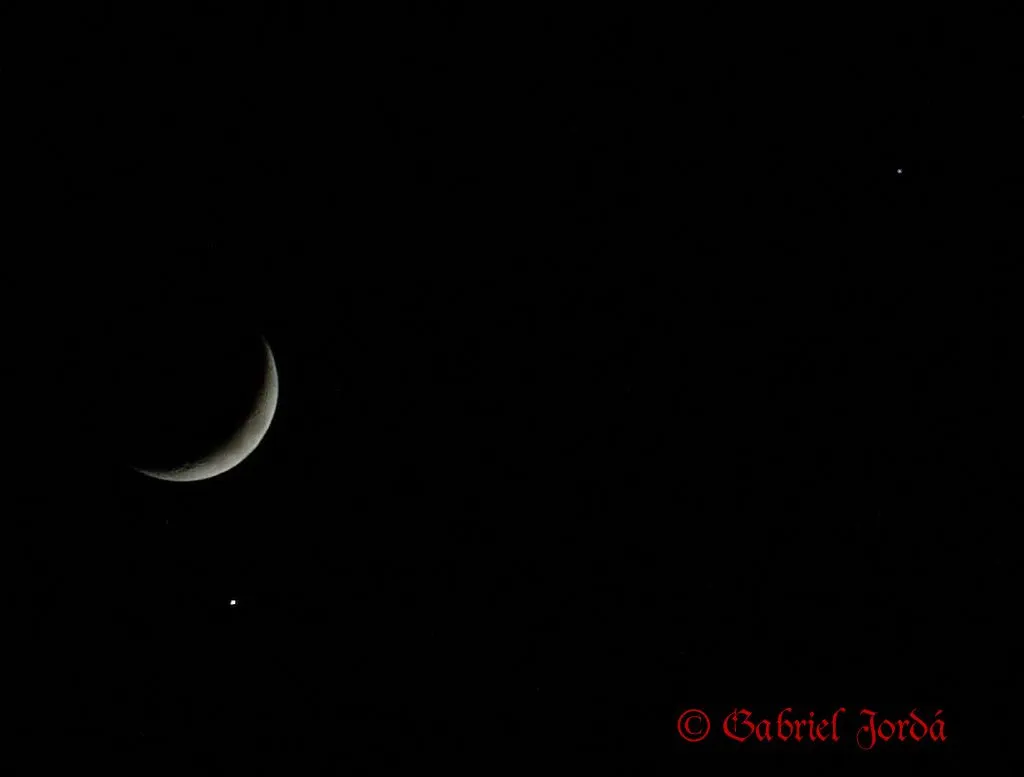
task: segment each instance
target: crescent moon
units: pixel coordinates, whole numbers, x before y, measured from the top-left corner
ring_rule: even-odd
[[[246,419],[227,440],[208,453],[201,457],[172,468],[158,469],[135,469],[140,473],[160,480],[178,482],[188,482],[208,479],[221,474],[237,466],[257,448],[267,432],[275,414],[279,390],[276,364],[269,344],[263,338],[264,354],[264,367],[262,383]]]

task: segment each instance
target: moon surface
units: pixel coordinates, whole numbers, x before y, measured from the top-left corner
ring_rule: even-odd
[[[133,467],[137,472],[163,481],[182,482],[199,481],[214,477],[234,468],[244,460],[257,448],[269,429],[275,413],[279,391],[278,373],[273,354],[265,339],[260,338],[262,345],[262,368],[254,398],[238,424],[211,447],[173,465],[156,467]]]

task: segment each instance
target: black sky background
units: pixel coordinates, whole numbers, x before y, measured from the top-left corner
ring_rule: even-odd
[[[10,11],[3,77],[9,88],[4,306],[10,373],[8,548],[14,580],[10,708],[20,737],[40,754],[68,752],[153,773],[216,771],[243,757],[341,765],[358,774],[408,764],[458,771],[547,765],[574,773],[674,774],[747,762],[838,771],[905,769],[954,774],[996,769],[1017,753],[1011,689],[1019,684],[1015,529],[1020,506],[1020,336],[1021,76],[1017,18],[900,14],[649,14],[614,7],[540,13],[435,5],[315,16],[267,3],[213,13],[182,5],[126,14],[90,9],[29,24]],[[246,325],[271,343],[282,379],[279,411],[263,444],[238,468],[206,482],[167,485],[125,468],[108,396],[124,337],[153,315],[192,326]],[[770,716],[786,705],[827,715],[838,705],[896,715],[944,708],[949,742],[860,753],[851,742],[811,747],[679,741],[674,721],[686,707],[701,707],[718,720],[736,705]]]

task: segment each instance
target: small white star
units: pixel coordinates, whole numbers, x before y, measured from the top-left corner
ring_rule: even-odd
[[[903,169],[901,168],[897,168],[896,172],[898,173],[896,174],[902,175],[903,171]]]
[[[231,606],[235,606],[237,604],[237,600],[233,599],[232,598],[229,602],[230,607]]]

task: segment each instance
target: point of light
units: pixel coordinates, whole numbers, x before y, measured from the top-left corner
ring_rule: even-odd
[[[237,603],[238,602],[234,599],[231,599],[229,603],[231,606],[235,606]]]
[[[901,174],[903,173],[903,169],[901,168],[897,168],[896,172],[898,173],[896,174]]]

